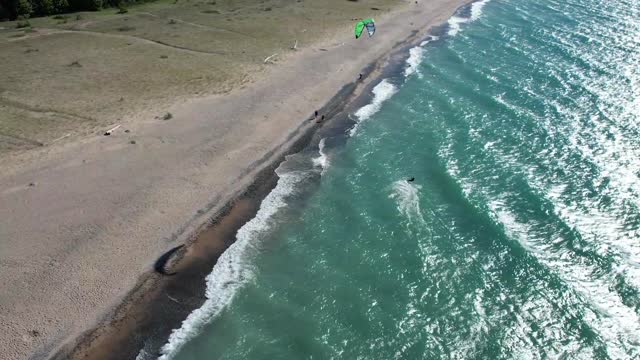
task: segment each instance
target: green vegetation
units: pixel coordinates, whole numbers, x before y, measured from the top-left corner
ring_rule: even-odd
[[[28,20],[24,20],[26,21],[18,21],[16,24],[16,28],[20,29],[23,28],[27,28],[31,26]]]
[[[0,2],[0,20],[15,20],[21,17],[26,18],[44,16],[81,11],[96,11],[103,8],[114,7],[119,9],[118,13],[122,14],[127,12],[125,5],[134,3],[151,1],[153,0],[4,0]]]
[[[122,2],[129,12],[119,16],[117,6],[105,11],[70,14],[56,14],[40,18],[22,17],[17,21],[0,24],[0,55],[3,65],[0,75],[0,158],[8,153],[19,152],[59,142],[73,141],[79,137],[98,134],[113,124],[125,124],[156,116],[159,122],[180,120],[164,111],[149,115],[149,109],[161,109],[190,98],[223,94],[246,85],[261,76],[268,56],[287,53],[296,42],[299,49],[323,48],[331,45],[336,30],[351,34],[354,22],[350,18],[376,15],[369,7],[384,9],[403,4],[405,0],[361,0],[354,2],[343,0],[302,1],[290,0],[177,0],[159,0],[151,2]],[[82,0],[66,0],[70,7]],[[101,0],[101,6],[111,6],[109,0]],[[19,0],[0,0],[0,7],[11,1]],[[25,27],[17,30],[18,22]]]

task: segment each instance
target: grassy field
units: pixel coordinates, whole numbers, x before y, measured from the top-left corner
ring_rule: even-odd
[[[352,19],[373,16],[387,11],[404,0],[262,0],[188,0],[168,1],[162,0],[129,8],[127,13],[119,14],[117,9],[108,9],[100,12],[69,14],[62,16],[31,19],[29,27],[17,28],[18,22],[0,22],[0,155],[75,139],[98,131],[111,124],[135,121],[137,114],[164,114],[168,105],[185,98],[226,92],[255,78],[264,66],[263,59],[275,53],[286,54],[297,39],[299,48],[309,46],[317,41],[332,38],[336,31],[351,31]]]

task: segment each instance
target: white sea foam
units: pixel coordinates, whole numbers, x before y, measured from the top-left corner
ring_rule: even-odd
[[[522,222],[513,214],[504,201],[500,200],[488,201],[488,206],[494,218],[504,226],[505,233],[511,238],[517,241],[533,255],[537,260],[560,278],[575,291],[576,295],[589,304],[591,308],[585,308],[584,320],[609,343],[608,351],[615,358],[624,358],[624,344],[619,340],[624,339],[633,343],[640,341],[639,332],[640,334],[640,317],[630,308],[625,305],[617,294],[610,289],[611,280],[604,276],[594,278],[593,274],[597,273],[596,269],[581,261],[577,261],[567,253],[553,251],[546,242],[546,235],[540,236],[531,224]]]
[[[420,43],[420,45],[410,49],[409,51],[410,55],[406,61],[407,65],[404,72],[405,78],[413,74],[417,74],[421,79],[422,75],[419,69],[419,66],[423,59],[425,50],[424,47],[431,42],[440,39],[436,36],[430,36],[430,38]]]
[[[482,0],[476,2],[472,4],[471,9],[471,18],[470,16],[471,21],[475,21],[475,20],[479,19],[482,14],[482,11],[484,7],[490,0]]]
[[[491,0],[479,0],[481,1],[474,2],[471,6],[471,13],[470,17],[466,18],[455,16],[451,17],[448,22],[449,27],[448,36],[455,36],[460,32],[462,24],[469,23],[479,19],[482,14],[483,7]]]
[[[408,59],[406,60],[407,66],[404,73],[405,77],[408,77],[413,74],[417,74],[419,78],[423,76],[422,75],[419,70],[419,66],[421,62],[424,55],[424,50],[421,46],[417,46],[410,49],[409,52],[410,54]]]
[[[357,111],[354,114],[357,119],[356,123],[350,131],[350,136],[355,135],[360,123],[369,118],[380,110],[383,103],[394,95],[397,91],[396,87],[385,79],[373,88],[372,92],[374,95],[370,104],[364,106]]]
[[[452,16],[448,21],[449,28],[448,35],[450,36],[454,36],[458,34],[460,32],[461,28],[461,24],[463,24],[469,22],[469,18],[464,18],[456,16]]]
[[[422,78],[422,74],[419,69],[419,67],[423,59],[425,51],[424,47],[431,42],[439,40],[439,37],[431,35],[429,38],[421,42],[419,46],[414,47],[409,50],[409,56],[406,61],[407,65],[404,72],[405,78],[407,78],[415,73],[419,78]]]
[[[215,319],[232,301],[238,291],[254,277],[253,259],[257,253],[256,245],[259,243],[261,235],[271,227],[274,215],[280,210],[287,205],[286,199],[293,194],[298,184],[304,180],[309,173],[301,171],[294,171],[280,175],[277,185],[263,200],[255,217],[244,225],[236,234],[236,240],[219,258],[212,271],[206,278],[206,295],[207,299],[203,305],[188,316],[179,329],[175,329],[170,336],[168,342],[162,347],[160,360],[172,359],[186,343],[199,334],[203,326]]]
[[[145,360],[149,358],[149,356],[145,349],[141,349],[139,353],[136,357],[135,360]]]
[[[430,38],[421,42],[420,45],[421,46],[425,46],[431,42],[439,40],[440,38],[437,36],[430,35]]]
[[[319,145],[319,156],[315,158],[312,159],[314,166],[320,166],[322,169],[321,175],[325,175],[324,174],[326,170],[329,166],[330,165],[329,160],[327,155],[324,151],[325,145],[325,138],[324,138],[320,140]]]
[[[625,346],[630,343],[637,343],[640,339],[636,334],[640,333],[640,317],[629,307],[624,304],[621,298],[610,286],[614,281],[613,276],[601,274],[595,277],[599,270],[596,266],[579,260],[569,251],[565,251],[551,245],[564,240],[560,234],[549,243],[548,227],[544,227],[538,223],[521,219],[509,208],[509,194],[499,197],[484,193],[481,186],[474,184],[471,179],[463,178],[453,157],[447,148],[440,153],[448,159],[448,171],[456,177],[466,196],[479,202],[486,203],[493,218],[502,225],[507,236],[516,241],[543,265],[567,284],[573,291],[569,296],[578,298],[577,302],[590,304],[585,309],[584,320],[609,344],[608,351],[613,358],[624,358]],[[552,200],[560,217],[575,229],[584,234],[592,233],[604,236],[608,233],[618,234],[620,230],[613,219],[602,214],[577,218],[579,207],[562,207],[560,199],[564,190],[564,186],[556,186],[547,191],[532,174],[529,174],[530,185]],[[513,156],[503,154],[496,148],[489,146],[484,149],[497,155],[505,166],[515,168],[519,167]],[[516,335],[511,345],[515,348],[523,348],[536,349],[522,340],[527,337]],[[523,326],[523,334],[527,333],[526,321],[519,324]],[[597,208],[597,204],[589,204],[586,208]],[[572,304],[577,301],[565,299]]]
[[[398,211],[410,221],[410,223],[416,223],[424,226],[427,223],[423,217],[420,207],[420,197],[419,197],[421,186],[417,184],[411,183],[405,180],[398,180],[392,184],[392,191],[388,198],[394,199],[396,202]]]

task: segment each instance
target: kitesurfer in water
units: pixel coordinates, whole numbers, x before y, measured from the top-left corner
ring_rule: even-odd
[[[416,179],[414,177],[410,177],[412,178],[407,179],[407,182],[412,182]]]

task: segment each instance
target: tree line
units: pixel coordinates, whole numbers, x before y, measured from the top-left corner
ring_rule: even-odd
[[[95,11],[109,7],[121,7],[128,3],[140,2],[135,0],[0,0],[0,20],[6,20],[25,19],[31,17],[44,16],[74,12],[81,11]]]

